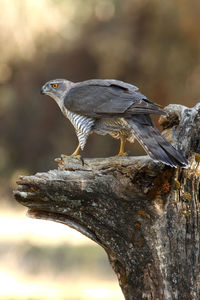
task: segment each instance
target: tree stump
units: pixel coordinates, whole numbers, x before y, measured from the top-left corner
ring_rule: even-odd
[[[114,157],[98,159],[84,159],[84,166],[79,160],[72,158],[64,158],[58,159],[58,170],[54,170],[44,173],[38,173],[33,176],[21,176],[18,182],[18,188],[14,193],[16,200],[28,208],[28,213],[31,217],[51,220],[65,224],[77,230],[97,243],[105,249],[111,265],[117,276],[126,300],[153,299],[200,299],[200,273],[199,269],[200,255],[199,233],[200,229],[199,213],[200,135],[200,102],[195,107],[189,108],[179,105],[169,105],[165,109],[169,116],[160,118],[160,123],[164,129],[163,133],[170,142],[189,159],[189,169],[172,168],[152,160],[148,156],[140,157]]]

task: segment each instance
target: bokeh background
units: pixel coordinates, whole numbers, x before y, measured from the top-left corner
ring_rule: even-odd
[[[116,279],[108,263],[107,258],[102,249],[76,232],[60,224],[29,219],[25,217],[25,209],[14,201],[12,194],[18,175],[32,174],[39,171],[45,171],[57,167],[54,159],[62,153],[71,154],[77,145],[77,140],[72,126],[61,114],[57,106],[51,98],[40,95],[40,88],[46,81],[56,78],[65,78],[72,81],[80,81],[93,78],[114,78],[132,83],[140,87],[141,91],[151,99],[164,106],[174,102],[192,107],[199,101],[200,93],[200,2],[193,0],[120,0],[0,0],[0,225],[0,299],[29,299],[33,300],[52,299],[78,300],[87,299],[123,299]],[[89,138],[83,157],[102,157],[117,154],[119,143],[111,138],[94,135]],[[127,147],[131,155],[140,155],[144,153],[141,147],[136,143]]]

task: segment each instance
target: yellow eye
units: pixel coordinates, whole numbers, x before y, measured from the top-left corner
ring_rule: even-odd
[[[50,85],[55,89],[58,87],[58,84],[56,83]]]

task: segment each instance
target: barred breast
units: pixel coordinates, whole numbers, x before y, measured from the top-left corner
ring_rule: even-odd
[[[95,122],[95,119],[86,117],[72,112],[66,109],[64,111],[64,115],[68,118],[74,127],[76,131],[77,136],[82,150],[83,150],[86,143],[88,137],[91,132],[91,129]]]

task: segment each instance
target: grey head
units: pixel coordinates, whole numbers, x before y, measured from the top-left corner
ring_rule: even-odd
[[[70,89],[74,83],[70,81],[63,79],[55,79],[47,82],[42,86],[41,90],[41,94],[48,95],[54,99],[61,109],[63,106],[64,97],[66,94]]]

